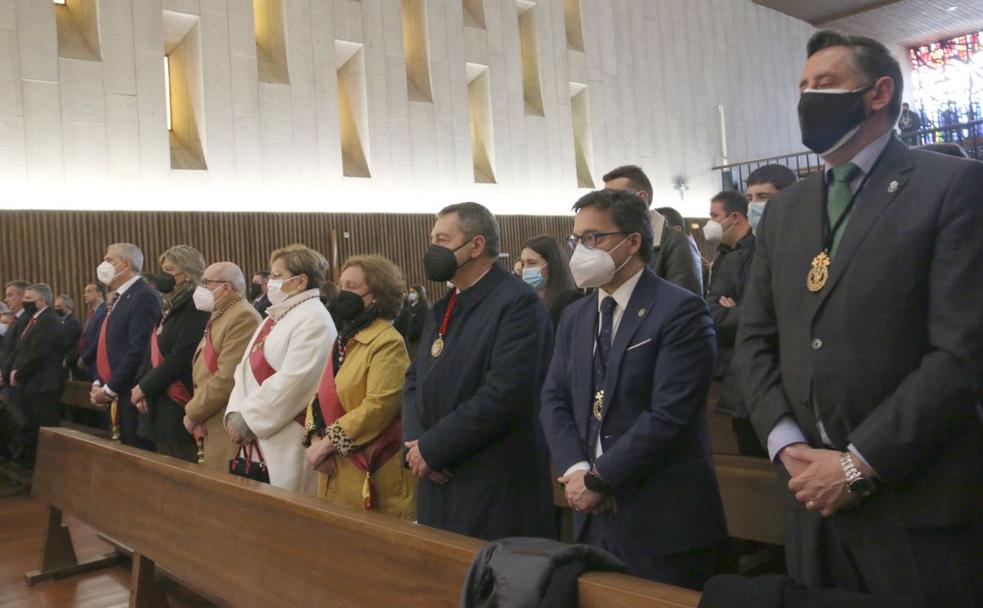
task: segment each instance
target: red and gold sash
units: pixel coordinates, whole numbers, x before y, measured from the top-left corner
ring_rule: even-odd
[[[192,396],[186,387],[180,380],[176,380],[167,387],[166,394],[173,401],[179,405],[184,406],[191,400]],[[158,339],[158,332],[154,331],[151,336],[151,362],[152,368],[156,369],[165,361],[160,351]]]
[[[264,351],[264,344],[266,339],[271,332],[275,324],[272,317],[268,317],[261,328],[255,340],[249,355],[250,368],[253,375],[257,382],[261,386],[270,377],[278,371],[267,361]],[[303,427],[306,420],[306,408],[295,416],[294,421]]]
[[[98,377],[104,385],[110,382],[112,373],[108,355],[107,342],[107,331],[111,308],[103,318],[98,339],[96,360]]]
[[[364,510],[371,510],[378,505],[377,497],[372,476],[381,466],[400,451],[402,434],[401,425],[401,418],[398,414],[387,429],[374,440],[348,456],[348,460],[360,471],[366,474],[362,495]],[[326,427],[330,426],[346,413],[338,397],[334,369],[334,358],[333,353],[328,359],[317,393],[320,410]],[[337,347],[337,341],[332,350]]]
[[[211,336],[211,322],[206,329],[204,341],[203,355],[206,367],[210,373],[214,375],[218,371],[219,365],[218,366],[220,352],[215,349]]]

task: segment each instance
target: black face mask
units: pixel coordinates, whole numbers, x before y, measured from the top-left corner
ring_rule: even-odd
[[[424,257],[424,266],[426,275],[429,280],[436,282],[445,282],[450,280],[456,274],[458,269],[471,261],[471,259],[459,266],[454,253],[474,241],[469,241],[461,246],[453,250],[440,245],[432,244],[429,248]]]
[[[25,314],[30,316],[35,314],[38,310],[36,302],[32,301],[28,301],[24,300],[22,303],[22,308]]]
[[[165,272],[154,274],[148,277],[152,282],[159,293],[164,294],[168,294],[173,292],[176,286],[176,280],[174,276]]]
[[[864,103],[864,94],[871,89],[873,85],[868,85],[854,91],[846,92],[834,92],[806,91],[801,94],[798,106],[798,113],[803,144],[820,156],[830,153],[844,143],[844,139],[851,135],[868,116]]]
[[[364,302],[361,296],[351,291],[343,290],[339,292],[336,300],[331,308],[331,313],[337,320],[346,322],[354,319],[365,310]]]
[[[259,298],[262,293],[261,289],[261,285],[253,282],[250,286],[249,297],[252,300]]]
[[[67,316],[67,311],[63,309],[55,309],[55,312],[57,316],[63,318]]]

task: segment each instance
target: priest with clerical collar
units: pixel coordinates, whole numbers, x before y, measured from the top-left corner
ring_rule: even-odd
[[[402,415],[406,465],[420,478],[417,494],[418,523],[488,540],[512,536],[553,536],[552,497],[545,443],[537,418],[540,392],[549,360],[552,332],[548,313],[534,290],[496,263],[500,246],[500,229],[494,216],[478,203],[462,203],[446,207],[439,213],[431,233],[431,244],[424,261],[428,279],[453,284],[453,289],[435,305],[421,338],[419,352],[407,374]]]

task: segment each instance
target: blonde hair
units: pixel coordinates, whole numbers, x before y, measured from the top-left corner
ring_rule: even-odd
[[[190,282],[196,285],[200,284],[205,268],[205,261],[203,255],[195,248],[189,245],[175,245],[165,251],[158,259],[159,263],[163,266],[164,261],[168,260],[183,272],[189,276]]]
[[[362,270],[367,285],[373,298],[380,317],[387,319],[394,319],[399,314],[402,304],[403,288],[404,284],[402,274],[398,266],[387,258],[379,255],[364,255],[349,258],[344,265],[342,271],[352,267],[356,267]]]
[[[329,263],[320,253],[301,244],[292,244],[273,251],[270,257],[270,266],[279,259],[293,275],[303,274],[307,276],[307,289],[317,288],[327,275],[329,268]]]

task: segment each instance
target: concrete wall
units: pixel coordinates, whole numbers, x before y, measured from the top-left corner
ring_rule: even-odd
[[[498,212],[541,214],[566,212],[579,194],[570,83],[587,84],[590,173],[595,181],[616,164],[638,163],[647,170],[657,190],[657,203],[674,205],[687,215],[705,215],[706,198],[720,186],[710,167],[721,160],[718,105],[724,105],[731,162],[801,150],[795,116],[797,85],[811,26],[745,0],[581,0],[584,51],[569,49],[563,0],[537,0],[524,30],[534,26],[538,66],[543,112],[529,111],[523,93],[524,76],[518,10],[517,0],[425,0],[432,101],[416,101],[408,88],[401,0],[283,0],[283,11],[270,10],[263,30],[283,31],[287,78],[259,78],[253,0],[76,0],[97,11],[100,62],[60,57],[55,12],[52,0],[0,0],[0,181],[16,186],[21,195],[0,199],[2,207],[236,209],[431,212],[448,202],[465,198],[485,202]],[[202,58],[187,79],[202,85],[196,124],[207,171],[173,170],[164,110],[164,11],[196,17]],[[366,150],[370,150],[370,178],[344,177],[338,106],[336,40],[363,45],[367,107]],[[495,184],[475,184],[469,113],[467,63],[488,66]],[[671,185],[681,174],[691,188],[683,201]],[[483,10],[481,19],[465,18],[465,8]]]

